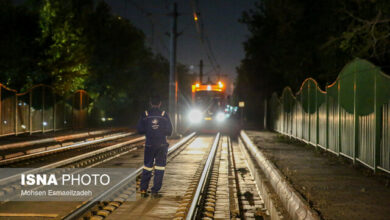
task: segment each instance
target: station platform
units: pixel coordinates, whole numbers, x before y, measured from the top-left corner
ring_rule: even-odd
[[[281,172],[294,189],[298,192],[321,219],[390,219],[390,189],[389,176],[386,175],[374,174],[372,170],[357,166],[343,158],[294,140],[276,133],[263,131],[246,131],[247,135],[267,159],[273,163]]]

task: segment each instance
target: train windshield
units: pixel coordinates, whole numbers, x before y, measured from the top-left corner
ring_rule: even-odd
[[[224,94],[220,92],[216,91],[199,91],[195,93],[195,105],[199,107],[204,110],[206,110],[210,112],[215,112],[220,109],[224,109]]]

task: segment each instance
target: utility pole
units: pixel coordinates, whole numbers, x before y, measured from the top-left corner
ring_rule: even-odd
[[[177,32],[177,19],[178,15],[177,8],[177,3],[175,2],[174,1],[172,13],[170,14],[172,17],[172,24],[170,36],[170,64],[169,87],[169,110],[170,116],[172,120],[173,126],[173,132],[171,137],[173,138],[177,138],[179,136],[177,132],[178,120],[177,110],[178,110],[177,106],[178,98],[178,87],[176,67],[176,41],[178,33]]]
[[[202,59],[200,60],[199,69],[200,67],[199,72],[199,83],[202,84],[203,80],[202,81],[203,77],[203,60]]]

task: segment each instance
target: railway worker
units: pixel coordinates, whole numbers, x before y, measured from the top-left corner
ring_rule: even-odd
[[[160,96],[152,96],[150,102],[151,108],[143,113],[137,125],[137,129],[140,134],[146,134],[146,140],[144,154],[144,165],[140,185],[141,197],[144,198],[149,197],[147,192],[153,169],[154,167],[154,175],[153,186],[151,189],[152,198],[158,198],[162,196],[158,193],[161,188],[166,164],[167,154],[169,144],[166,142],[166,137],[171,135],[172,131],[172,125],[167,112],[160,110],[161,104]]]

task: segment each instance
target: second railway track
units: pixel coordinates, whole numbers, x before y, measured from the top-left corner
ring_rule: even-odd
[[[110,160],[123,154],[128,153],[138,148],[135,144],[144,141],[145,137],[139,137],[123,138],[126,136],[122,136],[121,139],[113,143],[111,142],[105,143],[105,147],[100,145],[91,148],[82,150],[77,153],[72,152],[70,156],[69,154],[54,155],[55,157],[49,160],[46,158],[40,158],[45,159],[45,163],[41,164],[42,165],[28,170],[28,173],[37,173],[43,171],[49,170],[49,169],[66,167],[73,168],[77,168],[92,167],[104,162]],[[16,175],[9,176],[5,178],[0,179],[0,196],[5,196],[12,193],[20,188],[20,183],[18,182],[20,178],[20,174],[14,174]],[[8,201],[2,201],[0,204],[3,204]],[[95,142],[90,144],[96,144]]]
[[[75,142],[67,142],[59,144],[57,143],[51,144],[44,146],[36,146],[38,147],[30,146],[29,151],[20,151],[21,155],[11,157],[0,160],[0,167],[20,167],[33,166],[33,161],[41,161],[46,158],[53,155],[60,153],[76,150],[85,149],[90,149],[96,147],[105,142],[114,141],[118,140],[134,135],[134,132],[121,132],[117,133],[114,133],[102,136],[95,136],[91,138],[84,139],[78,140]]]

